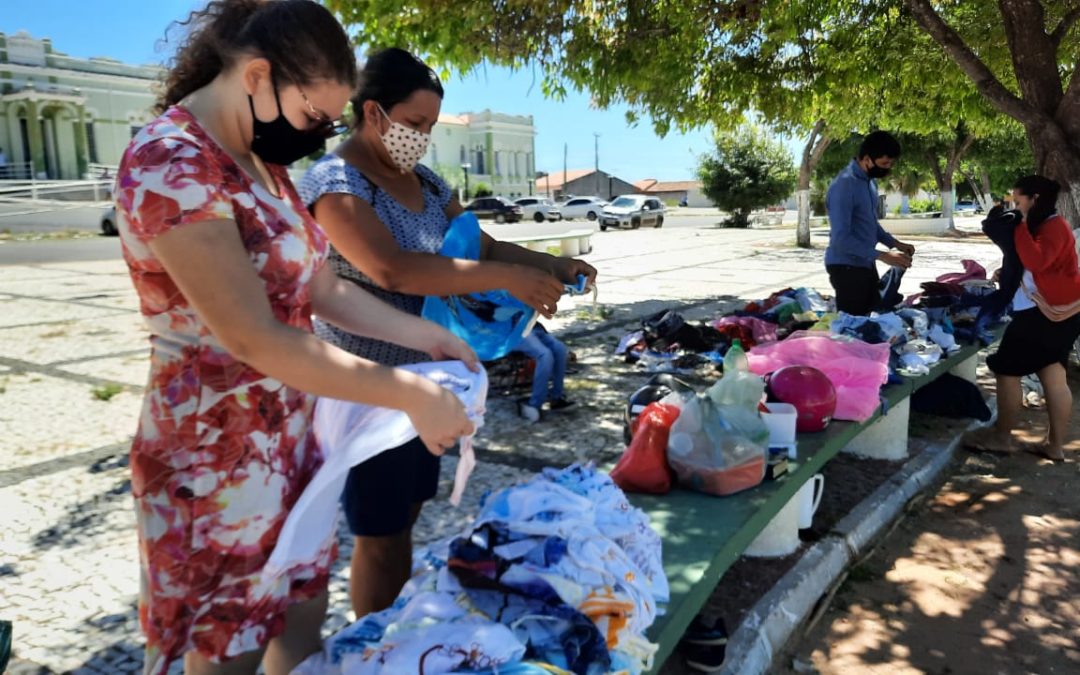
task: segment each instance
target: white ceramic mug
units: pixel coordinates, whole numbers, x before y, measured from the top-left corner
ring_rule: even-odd
[[[819,507],[823,493],[825,478],[821,473],[815,475],[803,485],[798,494],[799,510],[798,529],[806,529],[812,526],[813,517]]]

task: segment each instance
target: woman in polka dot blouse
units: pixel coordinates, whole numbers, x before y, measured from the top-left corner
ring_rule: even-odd
[[[463,212],[448,185],[429,168],[418,163],[425,153],[440,112],[443,90],[436,73],[409,52],[393,48],[371,54],[361,74],[358,91],[351,102],[357,125],[348,139],[311,168],[299,185],[300,195],[331,240],[330,263],[338,276],[354,282],[400,310],[420,315],[424,295],[445,295],[505,289],[549,319],[554,313],[565,282],[572,284],[581,273],[593,283],[597,270],[583,261],[549,256],[482,235],[480,261],[453,259],[438,255],[451,219]],[[351,571],[351,597],[357,616],[389,607],[409,576],[412,555],[411,530],[424,501],[435,496],[440,460],[413,441],[383,454],[351,470],[343,499],[347,519],[355,540]],[[429,356],[396,345],[349,334],[332,325],[316,322],[316,334],[351,352],[388,365],[430,360]]]

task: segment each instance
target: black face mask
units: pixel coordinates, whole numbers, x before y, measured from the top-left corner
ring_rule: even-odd
[[[252,152],[269,164],[288,165],[325,147],[325,136],[294,127],[283,114],[277,88],[275,83],[274,88],[275,99],[278,109],[278,115],[272,122],[263,122],[256,117],[252,96],[248,96],[253,122],[253,131]]]
[[[878,179],[883,178],[889,175],[891,169],[884,168],[880,167],[873,163],[867,171],[868,176],[873,179]]]

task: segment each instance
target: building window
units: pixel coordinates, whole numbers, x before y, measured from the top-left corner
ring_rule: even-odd
[[[481,145],[476,148],[476,161],[474,164],[476,174],[486,175],[485,166],[484,148]]]
[[[437,147],[434,143],[430,146],[432,161],[432,165],[438,165],[438,156]]]
[[[494,154],[494,158],[495,168],[494,172],[497,177],[502,175],[500,158],[501,152],[496,151]]]
[[[140,132],[143,127],[141,125],[137,126],[132,124],[130,127],[130,135],[132,139]]]
[[[465,145],[460,145],[460,163],[463,164],[467,163],[467,153]]]
[[[88,161],[91,163],[99,163],[94,126],[92,120],[85,123],[86,131],[86,135],[88,150]]]

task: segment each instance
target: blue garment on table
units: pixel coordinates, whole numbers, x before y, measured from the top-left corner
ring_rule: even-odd
[[[854,315],[841,312],[837,318],[830,325],[831,333],[848,335],[859,339],[870,344],[888,343],[897,344],[906,340],[907,327],[903,320],[895,313],[878,314],[874,313],[869,316]]]
[[[421,316],[442,326],[469,344],[481,360],[486,361],[503,357],[519,344],[537,317],[537,312],[503,289],[449,296],[427,296],[424,300]],[[439,253],[443,256],[473,260],[479,260],[481,236],[480,225],[474,213],[466,211],[451,221]]]
[[[852,160],[838,175],[829,187],[826,198],[830,227],[830,240],[825,256],[825,265],[847,265],[869,268],[874,267],[877,258],[876,245],[881,243],[891,248],[896,246],[897,240],[882,228],[878,219],[878,190],[875,181],[871,180],[856,161]]]

